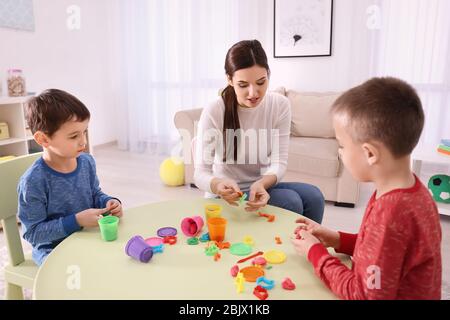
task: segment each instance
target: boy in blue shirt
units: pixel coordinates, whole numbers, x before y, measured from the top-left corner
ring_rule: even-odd
[[[83,103],[69,93],[55,89],[49,89],[30,99],[27,103],[27,120],[36,142],[43,147],[44,153],[24,174],[21,178],[18,187],[18,214],[24,228],[23,236],[33,247],[33,259],[39,266],[43,262],[47,255],[63,240],[71,234],[84,228],[97,227],[99,218],[106,213],[121,217],[123,213],[121,203],[118,199],[107,195],[101,191],[96,173],[95,161],[91,155],[84,153],[87,142],[87,130],[90,117],[90,113]]]

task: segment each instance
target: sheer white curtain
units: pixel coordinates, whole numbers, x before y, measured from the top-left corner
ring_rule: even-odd
[[[450,12],[450,1],[446,0],[380,0],[375,2],[381,10],[379,30],[375,33],[376,37],[373,48],[373,74],[379,76],[395,76],[403,79],[414,85],[420,94],[426,115],[426,121],[424,131],[419,145],[437,145],[441,138],[450,138],[450,20],[447,16]]]
[[[226,84],[223,66],[227,49],[238,40],[238,0],[217,1],[205,0],[119,0],[120,11],[119,15],[120,25],[119,40],[121,44],[120,63],[121,90],[119,106],[119,115],[122,124],[119,129],[119,147],[133,151],[149,150],[158,154],[168,153],[171,146],[179,138],[173,122],[174,113],[179,110],[203,106],[217,97],[218,90]]]

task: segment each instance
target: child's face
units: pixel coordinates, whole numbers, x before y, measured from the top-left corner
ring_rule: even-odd
[[[65,158],[74,158],[78,157],[81,153],[85,151],[86,146],[87,142],[87,130],[89,122],[89,119],[81,122],[76,120],[75,118],[64,123],[47,141],[47,146],[43,145],[45,147],[50,151],[59,156]]]
[[[243,106],[251,108],[258,106],[261,101],[265,95],[267,91],[268,85],[268,75],[267,70],[263,67],[256,65],[245,69],[241,69],[235,72],[232,78],[228,80],[230,85],[232,85],[235,91],[237,98],[238,103]]]
[[[333,118],[333,124],[339,145],[339,154],[345,167],[347,168],[353,177],[357,180],[365,182],[371,181],[369,173],[371,168],[368,162],[366,154],[364,150],[363,144],[354,141],[348,132],[347,123],[347,119],[345,115],[335,115]]]

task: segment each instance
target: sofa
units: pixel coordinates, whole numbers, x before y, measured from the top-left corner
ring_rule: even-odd
[[[301,92],[284,88],[278,88],[274,91],[285,96],[290,100],[292,117],[287,171],[283,181],[310,183],[318,187],[324,195],[325,200],[335,202],[336,206],[354,207],[359,197],[360,185],[344,167],[338,155],[338,145],[335,135],[329,109],[340,94],[333,92]],[[202,108],[185,110],[176,113],[174,119],[175,125],[182,137],[183,149],[190,151],[192,141],[185,137],[195,137],[197,123],[202,112]],[[194,166],[192,161],[185,165],[185,183],[193,185]]]

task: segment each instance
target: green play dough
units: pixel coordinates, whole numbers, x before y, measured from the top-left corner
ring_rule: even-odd
[[[198,238],[194,237],[190,238],[187,241],[188,245],[197,245],[199,242]]]
[[[208,256],[213,256],[217,253],[219,252],[219,248],[214,244],[211,245],[211,246],[205,249],[205,254]]]
[[[229,250],[232,255],[242,256],[249,255],[252,251],[252,247],[244,243],[236,243],[232,245],[231,246]]]

